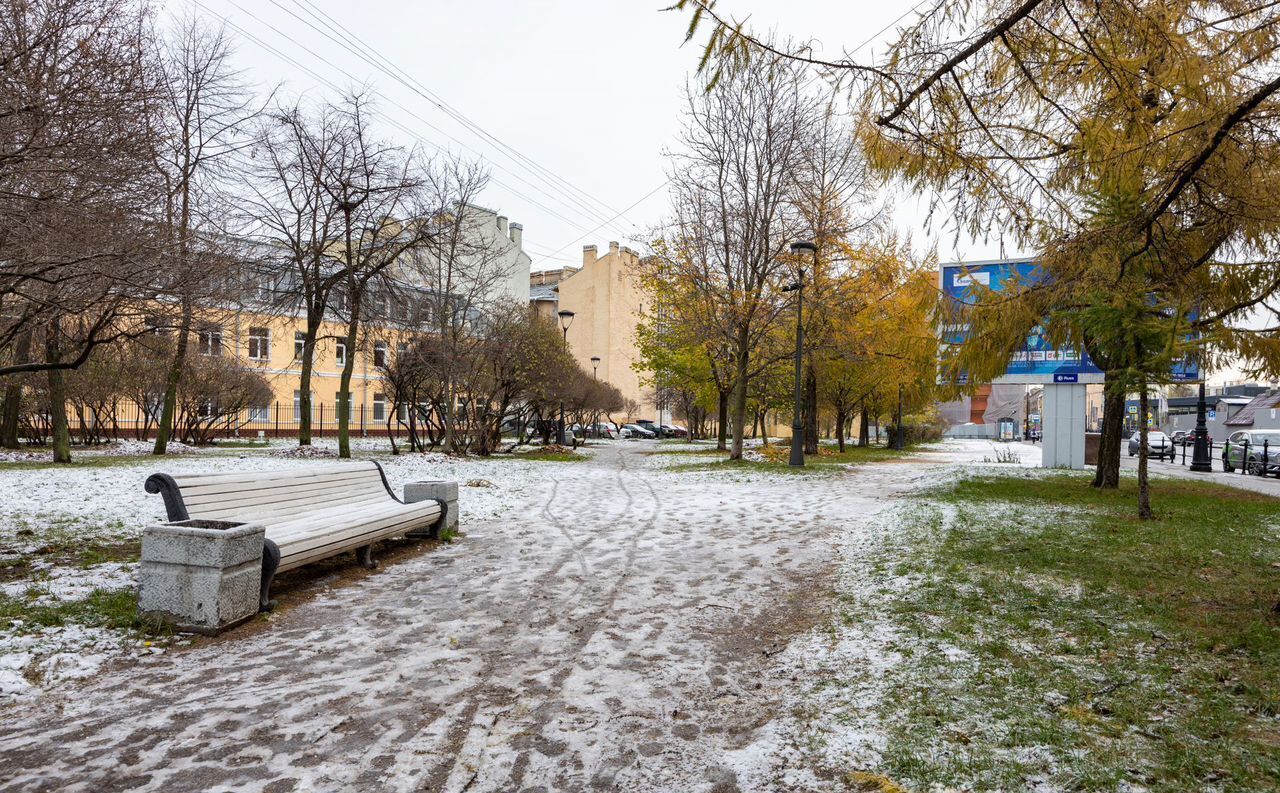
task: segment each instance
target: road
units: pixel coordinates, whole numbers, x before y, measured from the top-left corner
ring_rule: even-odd
[[[1220,450],[1216,450],[1213,459],[1213,472],[1194,472],[1189,469],[1191,457],[1191,448],[1187,448],[1185,465],[1179,446],[1177,460],[1173,463],[1165,461],[1149,460],[1149,470],[1152,474],[1206,481],[1273,496],[1280,497],[1280,478],[1247,475],[1238,470],[1234,473],[1223,472]],[[1137,458],[1122,453],[1121,460],[1122,469],[1137,470]]]
[[[900,494],[932,481],[937,472],[931,465],[881,464],[832,478],[676,471],[654,468],[646,444],[605,446],[591,463],[548,465],[547,485],[505,518],[467,526],[464,540],[392,565],[349,586],[335,587],[274,617],[264,629],[234,631],[215,642],[109,668],[98,677],[0,713],[0,789],[25,791],[348,790],[503,791],[628,790],[730,791],[763,788],[741,776],[761,763],[748,748],[779,710],[792,679],[767,665],[771,655],[827,616],[832,588],[833,540]],[[787,789],[779,767],[767,789]]]

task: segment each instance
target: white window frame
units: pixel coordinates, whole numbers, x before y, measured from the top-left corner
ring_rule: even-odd
[[[248,358],[253,361],[266,362],[270,361],[270,352],[271,348],[270,341],[271,336],[269,328],[263,327],[250,327],[248,337]],[[255,346],[258,348],[255,355]]]
[[[388,344],[384,341],[376,341],[373,346],[373,366],[380,367],[387,365]]]
[[[222,328],[215,325],[197,330],[197,347],[199,354],[211,357],[217,357],[221,355],[222,341]]]
[[[345,367],[347,354],[346,344],[345,340],[337,340],[335,348],[335,364],[340,367]]]

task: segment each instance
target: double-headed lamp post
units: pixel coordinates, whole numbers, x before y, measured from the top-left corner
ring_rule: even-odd
[[[789,465],[793,467],[803,467],[805,463],[804,458],[804,428],[802,418],[802,372],[803,338],[802,312],[804,279],[805,271],[800,267],[797,282],[782,288],[783,292],[796,291],[797,295],[796,310],[796,343],[794,367],[795,368],[794,395],[795,400],[793,413],[792,434]],[[811,252],[814,268],[816,272],[818,249],[813,241],[796,241],[791,244],[790,249],[793,255],[798,256],[804,252]]]
[[[567,354],[567,333],[575,315],[575,312],[568,310],[559,310],[558,315],[562,329],[562,337],[563,349]],[[559,407],[558,440],[557,442],[561,445],[567,444],[564,405],[562,398]]]
[[[600,356],[593,356],[590,358],[593,368],[593,383],[598,381],[598,367],[601,360]],[[592,427],[598,439],[599,434],[598,423],[598,413],[593,407]]]

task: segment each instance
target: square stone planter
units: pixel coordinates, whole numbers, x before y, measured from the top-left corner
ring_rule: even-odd
[[[445,502],[444,515],[437,525],[429,530],[411,532],[406,536],[415,537],[427,537],[438,538],[442,531],[455,529],[458,523],[458,504],[459,490],[457,481],[433,480],[405,484],[403,501],[407,504],[432,499],[439,499]]]
[[[200,520],[187,520],[151,526],[144,530],[141,555],[139,609],[142,614],[158,618],[180,630],[212,635],[246,620],[258,612],[265,527],[258,523]]]

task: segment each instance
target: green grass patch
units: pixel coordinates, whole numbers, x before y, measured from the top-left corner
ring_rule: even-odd
[[[55,463],[50,460],[33,460],[10,462],[0,462],[0,473],[8,471],[82,469],[105,468],[121,466],[148,464],[155,464],[165,459],[138,455],[77,455],[73,450],[71,463]]]
[[[0,595],[0,623],[10,624],[20,620],[24,629],[56,627],[72,624],[121,630],[131,630],[153,635],[163,635],[171,632],[162,624],[142,619],[138,614],[136,593],[132,588],[120,590],[95,590],[86,597],[78,600],[56,601],[46,604],[34,602],[38,592],[34,589],[24,596],[16,597]]]
[[[1080,475],[1060,474],[1041,477],[972,477],[933,493],[905,514],[904,529],[882,553],[877,575],[894,576],[900,593],[869,609],[894,622],[903,638],[904,659],[890,674],[882,716],[890,731],[882,772],[911,786],[949,785],[973,790],[1026,789],[1042,782],[1061,790],[1103,791],[1131,785],[1153,791],[1216,790],[1280,790],[1280,616],[1272,610],[1280,596],[1280,501],[1262,495],[1194,482],[1162,480],[1152,483],[1158,521],[1136,520],[1136,481],[1127,477],[1118,491],[1098,492]]]

